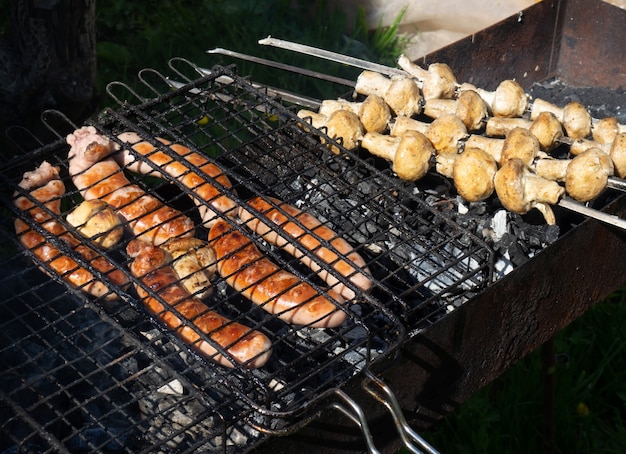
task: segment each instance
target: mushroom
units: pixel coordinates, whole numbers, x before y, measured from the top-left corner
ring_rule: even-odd
[[[466,127],[468,131],[474,131],[482,128],[483,122],[488,116],[487,106],[478,93],[472,90],[465,90],[460,92],[456,99],[426,99],[423,112],[427,116],[433,118],[438,118],[445,114],[454,114],[461,120]]]
[[[532,134],[530,130],[522,128],[513,128],[507,135],[503,142],[500,163],[500,165],[505,164],[508,160],[517,158],[522,160],[529,167],[540,151],[540,147],[538,139]]]
[[[318,129],[326,128],[327,134],[330,138],[340,140],[343,147],[349,150],[356,149],[364,133],[364,129],[357,114],[349,110],[344,109],[336,110],[328,117],[315,112],[303,109],[298,111],[297,115],[304,120],[310,119],[312,126]],[[330,144],[330,148],[335,154],[339,154],[339,147]]]
[[[601,193],[607,186],[609,176],[613,175],[614,169],[613,163],[608,155],[599,148],[591,148],[578,155],[573,158],[567,167],[565,178],[565,191],[574,199],[581,202],[585,202],[591,200]]]
[[[465,200],[469,202],[475,202],[483,200],[489,197],[494,192],[494,178],[498,168],[495,159],[489,154],[478,148],[466,148],[462,153],[458,154],[452,167],[452,176],[455,187],[460,196]]]
[[[534,120],[530,120],[522,118],[505,118],[491,117],[487,122],[485,133],[489,136],[502,137],[507,135],[509,131],[515,128],[526,128],[538,139],[541,150],[548,153],[554,149],[559,144],[559,140],[564,136],[563,128],[561,123],[553,113],[545,111],[538,114]]]
[[[401,136],[392,136],[375,133],[366,133],[363,137],[361,144],[363,148],[367,149],[372,154],[383,158],[392,163],[392,169],[401,179],[409,181],[415,181],[423,177],[430,168],[430,159],[436,153],[432,145],[425,135],[417,131],[408,131]]]
[[[615,117],[607,117],[593,122],[592,127],[592,138],[599,143],[603,144],[612,143],[619,132],[626,132],[626,128],[624,125],[620,125]]]
[[[555,181],[546,179],[536,174],[520,159],[515,158],[508,161],[497,171],[494,180],[496,193],[503,206],[514,213],[524,214],[535,208],[541,212],[549,225],[553,225],[557,222],[550,206],[556,204],[565,193],[565,189]]]
[[[67,215],[66,219],[69,224],[76,228],[80,234],[98,246],[107,249],[112,247],[119,242],[123,235],[124,229],[120,218],[109,206],[104,200],[97,199],[83,201]]]
[[[496,117],[503,117],[508,118],[517,117],[521,117],[527,109],[529,104],[529,97],[519,83],[513,80],[504,80],[498,86],[495,91],[489,91],[478,88],[476,90],[489,107],[492,114]]]
[[[366,96],[373,94],[381,97],[389,106],[395,115],[401,115],[410,117],[421,112],[423,99],[418,86],[412,78],[408,77],[399,77],[389,78],[379,73],[371,71],[363,71],[357,79],[355,86],[355,92]]]
[[[574,101],[570,102],[566,106],[562,108],[541,99],[534,99],[532,107],[530,117],[533,120],[542,112],[546,111],[551,112],[561,121],[567,135],[573,139],[583,139],[588,137],[591,133],[592,119],[586,108],[581,103]]]
[[[210,280],[216,273],[216,257],[212,248],[205,242],[198,238],[177,238],[167,242],[161,247],[167,251],[172,257],[172,267],[181,281],[182,285],[188,290],[191,295],[202,299],[211,295],[213,290]]]
[[[620,178],[626,178],[626,132],[620,132],[615,138],[611,146],[609,153],[609,155],[614,165],[614,174]]]
[[[391,129],[391,135],[403,135],[406,131],[415,130],[424,134],[431,142],[437,153],[458,152],[461,142],[468,137],[467,128],[456,115],[446,114],[429,123],[405,117],[396,117]]]
[[[388,127],[392,116],[391,111],[388,105],[380,96],[372,94],[367,96],[362,102],[352,102],[344,99],[332,100],[323,100],[318,113],[329,117],[335,110],[349,110],[358,115],[365,132],[374,132],[383,133]]]
[[[401,55],[398,60],[398,65],[405,71],[420,81],[423,95],[425,99],[432,99],[437,98],[448,99],[454,97],[458,85],[455,77],[450,67],[444,63],[434,63],[429,65],[428,69],[424,69],[410,60],[405,55]]]
[[[573,198],[579,201],[588,201],[594,198],[607,187],[609,176],[614,174],[614,165],[609,155],[598,147],[592,147],[577,155],[572,159],[564,159],[544,158],[536,160],[533,166],[536,173],[545,178],[565,183],[566,192]]]

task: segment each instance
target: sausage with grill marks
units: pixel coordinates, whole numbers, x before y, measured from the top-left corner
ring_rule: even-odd
[[[68,155],[71,175],[74,183],[86,200],[99,199],[106,201],[120,215],[126,220],[134,235],[138,238],[157,245],[163,244],[172,238],[193,236],[195,227],[193,221],[178,210],[164,204],[157,198],[147,193],[137,185],[131,183],[111,155],[115,152],[115,144],[105,136],[98,134],[94,127],[88,126],[79,129],[67,136],[67,142],[71,147]]]
[[[17,207],[30,216],[45,229],[65,242],[95,268],[104,274],[115,285],[123,289],[130,284],[126,275],[95,250],[87,246],[83,241],[72,234],[46,210],[44,206],[54,215],[61,215],[61,198],[65,193],[65,186],[59,176],[59,169],[44,161],[36,170],[25,173],[18,187],[28,191],[30,196],[43,205],[38,206],[33,200],[16,192],[14,198],[14,203]],[[96,279],[92,273],[48,242],[42,235],[31,229],[29,225],[21,219],[17,218],[14,223],[16,232],[21,243],[50,268],[72,286],[97,297],[103,297],[108,300],[118,299],[118,295],[110,290],[105,283]]]
[[[218,272],[230,286],[254,303],[269,313],[277,315],[283,321],[294,324],[315,327],[337,327],[346,319],[346,313],[337,307],[345,301],[339,294],[331,290],[327,292],[328,297],[321,294],[311,285],[302,281],[293,274],[281,269],[261,252],[248,237],[224,220],[221,219],[215,222],[209,233],[209,242],[216,254]]]
[[[197,331],[202,332],[223,349],[240,365],[250,368],[262,367],[272,354],[271,342],[267,336],[242,324],[232,321],[208,308],[201,300],[189,294],[170,265],[173,257],[164,249],[139,240],[132,240],[127,247],[127,252],[133,259],[130,267],[132,274],[145,285],[135,285],[138,295],[150,310],[181,338],[210,359],[229,368],[235,366],[229,357],[219,352],[215,346],[201,338]],[[161,299],[174,308],[177,313],[170,310],[146,290],[144,286],[157,294]],[[190,322],[194,327],[185,325],[178,314]]]
[[[242,206],[239,210],[239,216],[246,225],[269,242],[283,248],[313,270],[333,289],[350,301],[356,296],[354,291],[342,283],[337,277],[299,249],[290,241],[277,233],[277,229],[287,234],[292,241],[299,243],[318,257],[327,267],[331,268],[351,282],[362,291],[367,292],[371,289],[373,285],[367,265],[362,256],[343,238],[312,215],[286,203],[274,198],[255,197],[247,203],[258,211],[271,222],[264,222]],[[328,242],[331,248],[324,246],[321,241]]]
[[[226,188],[232,188],[232,184],[228,177],[220,167],[208,160],[206,156],[193,152],[188,148],[161,138],[156,138],[178,156],[174,157],[164,151],[158,149],[134,132],[124,132],[117,137],[122,141],[126,142],[138,153],[152,162],[172,177],[177,179],[194,194],[193,198],[205,226],[210,227],[217,219],[217,212],[235,217],[237,208],[236,202],[229,198],[213,185],[208,182],[206,178],[196,173],[191,166],[194,166]],[[164,176],[148,164],[139,160],[127,149],[122,149],[115,156],[119,164],[134,172],[159,177]]]

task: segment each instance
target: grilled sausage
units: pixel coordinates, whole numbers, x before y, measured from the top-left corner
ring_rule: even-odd
[[[355,251],[349,243],[315,217],[275,198],[269,198],[255,197],[247,203],[271,222],[265,222],[242,206],[239,210],[239,216],[246,224],[250,228],[269,242],[282,248],[300,260],[314,271],[333,289],[350,301],[356,296],[354,291],[346,286],[334,275],[294,245],[291,241],[299,243],[318,257],[327,267],[331,268],[354,284],[358,288],[365,292],[369,291],[373,284],[369,276],[370,272],[363,257]],[[290,241],[277,233],[276,228],[290,236]],[[329,244],[331,248],[324,246],[323,242]]]
[[[30,228],[28,224],[18,217],[14,222],[15,229],[21,243],[50,268],[72,286],[82,290],[97,297],[103,297],[108,300],[118,299],[118,295],[110,291],[106,284],[96,279],[92,273],[81,266],[74,260],[46,241],[44,237]],[[30,216],[46,230],[68,243],[71,248],[79,254],[96,269],[106,275],[111,282],[121,288],[127,287],[129,282],[125,274],[118,269],[100,254],[86,245],[78,238],[73,235],[44,208],[38,205],[27,197],[16,192],[14,198],[15,205]],[[35,171],[25,173],[18,187],[30,192],[30,196],[45,206],[52,213],[60,216],[61,210],[61,198],[65,193],[65,187],[59,176],[59,169],[44,161]]]
[[[235,366],[230,358],[222,353],[213,344],[202,339],[198,332],[202,332],[229,355],[239,365],[250,368],[262,367],[271,355],[271,341],[262,333],[227,318],[211,310],[199,299],[190,295],[180,282],[170,263],[172,259],[171,255],[161,248],[139,240],[132,240],[127,247],[127,252],[133,259],[130,267],[132,274],[145,285],[135,285],[137,293],[149,310],[157,316],[180,337],[211,360],[228,367]],[[144,286],[150,289],[174,309],[176,313],[167,308],[147,291]],[[191,326],[182,321],[179,317],[184,318]]]
[[[194,225],[192,220],[179,211],[164,204],[159,200],[128,180],[112,156],[115,150],[115,144],[106,137],[98,134],[94,127],[89,126],[78,129],[67,137],[67,142],[71,147],[68,155],[72,180],[86,200],[99,199],[106,201],[120,216],[126,220],[134,235],[138,238],[156,245],[160,245],[175,237],[189,237],[194,235]]]
[[[179,156],[175,158],[163,151],[156,149],[151,143],[144,141],[135,132],[124,132],[117,137],[121,140],[128,143],[135,151],[151,161],[172,177],[177,179],[195,194],[193,198],[205,226],[210,227],[217,219],[217,212],[231,216],[236,216],[237,204],[225,195],[217,188],[208,182],[204,176],[196,173],[191,166],[194,166],[226,188],[231,188],[232,184],[226,174],[216,165],[208,161],[205,156],[193,152],[188,148],[179,144],[175,144],[161,138],[156,138]],[[126,148],[115,154],[119,164],[134,172],[161,177],[161,173],[148,164],[139,160]]]
[[[313,327],[336,327],[345,321],[346,314],[330,299],[321,294],[312,286],[291,273],[283,270],[263,255],[250,239],[223,219],[215,222],[209,233],[209,242],[216,254],[218,272],[230,286],[267,312],[277,315],[281,320],[298,325],[305,325]],[[340,304],[345,300],[336,292],[328,291],[328,296]]]

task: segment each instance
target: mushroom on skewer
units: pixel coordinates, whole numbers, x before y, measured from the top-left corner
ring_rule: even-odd
[[[411,61],[405,55],[401,55],[398,60],[398,64],[401,68],[414,77],[419,80],[424,98],[427,99],[433,99],[437,98],[446,99],[453,98],[456,93],[458,85],[455,77],[450,67],[444,63],[434,63],[429,65],[427,69],[423,68]]]
[[[375,133],[366,133],[363,137],[361,145],[372,154],[383,158],[392,163],[392,169],[401,179],[409,181],[415,181],[423,177],[430,168],[430,159],[435,153],[433,146],[425,135],[417,131],[407,131],[403,136],[392,136]]]
[[[525,113],[529,106],[529,96],[524,90],[520,84],[514,80],[504,80],[498,86],[495,91],[489,91],[475,87],[470,84],[461,84],[460,90],[469,89],[476,91],[486,103],[492,115],[496,117],[512,118],[516,117],[520,117]]]
[[[364,95],[376,95],[381,97],[389,106],[395,115],[401,115],[410,117],[421,112],[423,97],[415,81],[409,77],[401,77],[389,78],[379,73],[371,71],[363,71],[357,79],[355,86],[355,92]]]
[[[496,193],[503,206],[510,211],[521,214],[527,213],[534,208],[540,211],[549,225],[553,225],[557,222],[551,206],[559,202],[566,190],[555,181],[544,178],[536,174],[520,159],[510,159],[496,173],[494,180]]]
[[[349,110],[341,109],[333,112],[329,117],[312,111],[303,109],[298,111],[297,115],[304,120],[310,119],[310,124],[314,127],[318,129],[326,128],[328,136],[332,139],[339,140],[346,149],[351,150],[357,148],[364,133],[364,128],[357,114]],[[328,148],[336,154],[339,154],[339,149],[334,145],[330,144]]]
[[[389,105],[378,95],[371,94],[366,97],[364,101],[360,102],[354,102],[343,99],[322,101],[318,113],[327,117],[337,110],[348,110],[353,112],[358,115],[365,132],[373,132],[382,133],[388,129],[392,115]]]
[[[541,99],[535,99],[533,102],[530,115],[532,121],[542,112],[548,111],[553,113],[561,122],[568,137],[570,137],[575,140],[587,138],[591,135],[592,125],[592,120],[591,116],[587,110],[581,103],[574,101],[570,102],[562,108]]]
[[[504,118],[492,117],[487,120],[485,131],[487,136],[499,137],[503,137],[507,135],[509,131],[515,128],[523,128],[527,129],[536,137],[539,142],[541,150],[548,153],[558,146],[560,141],[564,136],[562,124],[554,114],[546,111],[538,114],[533,121],[523,118]]]
[[[390,131],[391,135],[400,136],[404,134],[408,131],[414,130],[423,133],[431,142],[437,153],[458,152],[460,143],[468,137],[467,129],[463,122],[455,115],[450,114],[446,114],[429,123],[402,116],[396,117]]]
[[[488,116],[488,109],[486,104],[477,92],[470,90],[465,90],[460,92],[457,98],[453,99],[429,99],[425,101],[423,112],[427,116],[435,119],[447,114],[454,114],[463,122],[469,131],[475,131],[481,129]]]

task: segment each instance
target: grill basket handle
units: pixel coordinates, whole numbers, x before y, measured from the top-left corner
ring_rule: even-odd
[[[370,370],[365,370],[365,378],[362,383],[362,387],[366,391],[387,408],[393,417],[396,427],[403,442],[407,449],[416,454],[440,454],[435,449],[413,430],[407,422],[400,405],[397,399],[389,386],[383,382],[380,378],[375,376]]]

